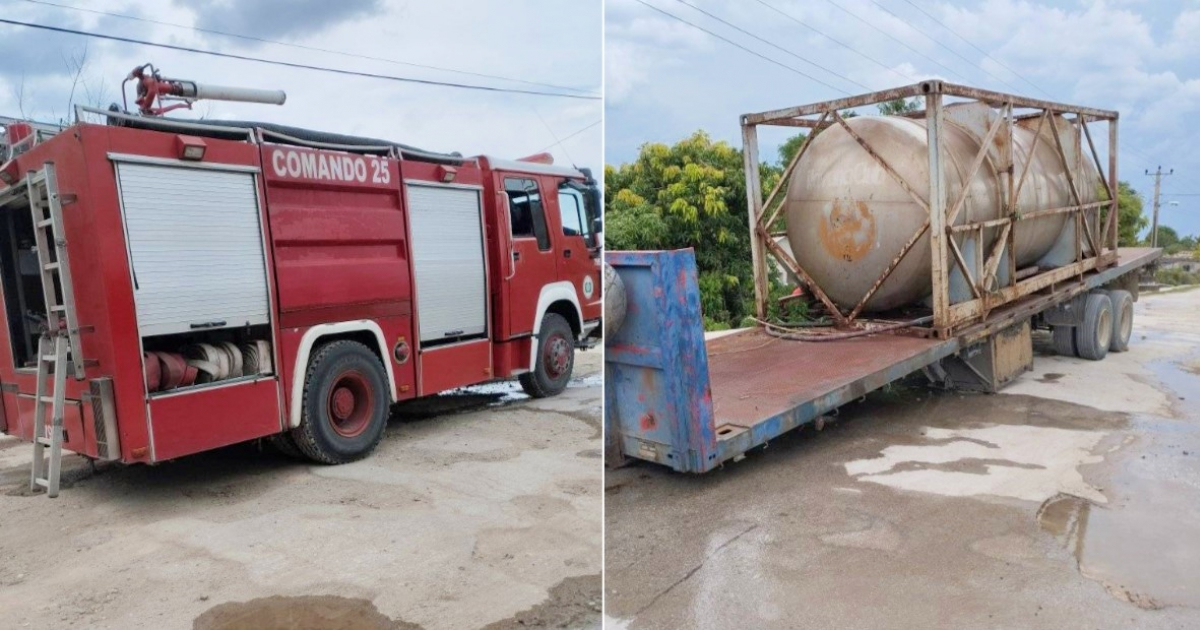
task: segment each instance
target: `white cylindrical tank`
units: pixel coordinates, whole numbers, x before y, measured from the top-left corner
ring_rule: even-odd
[[[603,290],[604,308],[603,333],[607,340],[621,328],[627,311],[627,294],[622,280],[613,267],[606,262],[603,266],[604,277]]]
[[[833,125],[816,135],[790,178],[785,204],[788,240],[795,259],[839,307],[854,308],[928,217],[925,211],[840,125]],[[946,106],[943,137],[949,208],[965,186],[969,192],[955,224],[993,219],[1003,216],[1002,177],[997,168],[1000,135],[975,176],[966,182],[967,173],[996,114],[984,104],[972,103]],[[1015,177],[1019,178],[1027,161],[1031,161],[1026,181],[1017,200],[1018,212],[1074,205],[1069,183],[1055,144],[1050,120],[1045,123],[1032,158],[1037,118],[1024,120],[1013,126]],[[924,199],[930,199],[926,119],[897,116],[864,116],[847,119],[847,123]],[[1016,223],[1015,246],[1017,269],[1036,264],[1044,268],[1060,266],[1073,259],[1074,222],[1061,213]],[[931,252],[927,232],[868,302],[864,311],[880,311],[921,302],[931,294]],[[1061,132],[1083,204],[1097,200],[1100,182],[1094,167],[1075,152],[1077,133],[1063,118],[1052,118]],[[970,265],[987,256],[1000,229],[985,230],[982,244],[966,234],[955,237]],[[949,270],[956,270],[952,257]]]

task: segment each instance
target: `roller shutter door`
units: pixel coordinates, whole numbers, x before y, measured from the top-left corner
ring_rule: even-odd
[[[137,317],[141,335],[146,336],[185,332],[201,329],[228,328],[268,323],[269,319],[266,272],[255,180],[253,173],[118,162],[117,171],[134,282]]]
[[[406,187],[411,228],[420,334],[421,342],[429,342],[481,335],[486,332],[486,287],[480,194],[479,190],[409,183]]]

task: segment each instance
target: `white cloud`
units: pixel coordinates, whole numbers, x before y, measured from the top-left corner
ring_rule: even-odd
[[[1138,189],[1150,188],[1141,171],[1161,163],[1183,175],[1166,184],[1166,192],[1200,192],[1200,157],[1189,149],[1200,137],[1200,2],[1153,2],[1098,0],[939,0],[916,3],[945,27],[901,0],[763,0],[804,25],[754,2],[727,0],[687,0],[716,15],[825,67],[829,72],[808,65],[673,1],[645,0],[850,93],[887,88],[927,78],[939,78],[1000,91],[1121,111],[1121,174]],[[675,142],[701,127],[717,138],[740,145],[739,114],[831,99],[845,94],[796,75],[698,31],[709,47],[656,47],[651,44],[663,31],[639,35],[632,26],[640,18],[670,21],[630,0],[611,0],[608,13],[609,43],[609,69],[623,68],[624,81],[609,84],[620,91],[609,102],[607,161],[628,161],[644,141]],[[1181,208],[1168,221],[1185,233],[1200,233],[1200,207]],[[762,155],[769,159],[786,132],[763,133]],[[1198,205],[1200,197],[1179,198]],[[610,42],[616,32],[620,48]]]
[[[48,37],[45,33],[0,24],[0,53],[14,47],[19,39],[38,55],[1,55],[7,60],[0,70],[0,114],[17,114],[13,88],[24,73],[28,92],[27,109],[38,119],[66,118],[68,82],[63,71],[63,56],[78,52],[88,42],[90,60],[87,75],[93,85],[105,82],[109,100],[120,101],[119,83],[133,66],[152,60],[168,76],[218,84],[284,89],[289,101],[282,107],[215,102],[198,108],[214,118],[260,120],[330,131],[380,137],[432,150],[519,157],[544,148],[601,118],[603,102],[487,93],[327,74],[69,36]],[[453,4],[402,1],[358,2],[341,13],[329,13],[341,3],[322,3],[319,25],[290,14],[267,35],[252,22],[241,23],[206,14],[221,8],[188,1],[188,6],[142,0],[104,0],[90,3],[62,0],[67,4],[191,26],[200,14],[211,27],[311,47],[574,87],[599,93],[602,79],[601,10],[599,1],[569,3],[522,0],[497,3],[486,0],[466,0]],[[0,0],[0,13],[17,19],[260,57],[392,75],[539,90],[551,88],[255,42],[11,0]],[[557,162],[599,168],[603,134],[599,125],[552,148]],[[289,1],[273,0],[280,15],[295,9]],[[255,0],[260,12],[266,0]],[[554,131],[548,132],[538,113]]]

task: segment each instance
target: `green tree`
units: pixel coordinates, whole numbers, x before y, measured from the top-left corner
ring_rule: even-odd
[[[1126,181],[1120,181],[1118,192],[1118,206],[1119,210],[1118,223],[1118,246],[1133,246],[1139,244],[1138,234],[1150,223],[1143,212],[1143,200],[1140,194]]]
[[[778,150],[779,158],[781,167],[785,167],[790,163],[801,147],[806,137],[806,133],[800,133],[789,138],[781,144]]]
[[[880,115],[896,115],[908,113],[916,111],[923,107],[918,97],[910,99],[899,98],[884,102],[877,105]]]
[[[658,143],[644,144],[634,162],[605,168],[606,206],[606,245],[610,250],[695,248],[702,305],[707,327],[711,329],[736,323],[753,310],[753,285],[742,152],[723,141],[714,141],[702,130],[672,146]],[[778,179],[780,168],[763,164],[760,169],[765,194]]]
[[[1190,237],[1181,238],[1175,229],[1169,226],[1163,225],[1157,226],[1157,240],[1156,245],[1164,250],[1164,254],[1169,255],[1175,255],[1182,251],[1188,250],[1193,248],[1195,244],[1190,241]],[[1148,245],[1154,242],[1151,234],[1147,234],[1144,244]]]

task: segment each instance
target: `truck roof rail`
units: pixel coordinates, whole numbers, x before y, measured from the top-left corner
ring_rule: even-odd
[[[148,117],[110,109],[108,110],[76,105],[76,120],[82,120],[82,113],[89,113],[105,117],[107,124],[148,130],[182,132],[200,136],[247,141],[257,143],[268,140],[282,144],[290,144],[312,148],[381,155],[393,155],[400,158],[434,163],[456,165],[473,160],[454,153],[436,153],[410,146],[385,140],[320,131],[297,127],[257,121],[184,121],[159,117]]]

